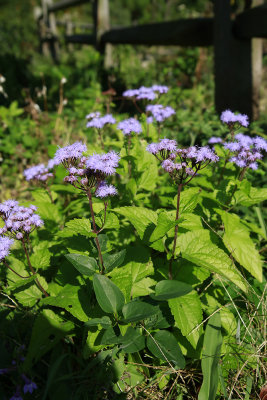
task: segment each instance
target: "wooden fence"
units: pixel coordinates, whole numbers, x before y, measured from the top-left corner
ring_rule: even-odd
[[[55,3],[51,0],[42,0],[42,9],[36,11],[43,54],[51,53],[56,61],[59,57],[59,50],[56,25],[55,12],[70,7],[91,2],[94,23],[91,34],[72,34],[70,28],[65,38],[67,43],[79,43],[93,45],[101,52],[106,51],[108,60],[109,48],[110,44],[157,45],[202,46],[214,46],[215,103],[217,111],[221,112],[227,108],[248,114],[251,118],[257,118],[259,113],[259,91],[261,86],[262,64],[262,38],[267,38],[267,6],[263,0],[252,0],[249,8],[232,19],[231,13],[230,0],[214,0],[214,18],[206,18],[182,19],[174,21],[147,24],[136,26],[110,29],[109,14],[109,0],[62,0]]]

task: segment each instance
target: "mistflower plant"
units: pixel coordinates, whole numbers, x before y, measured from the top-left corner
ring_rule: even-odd
[[[50,198],[51,202],[53,202],[53,200],[51,192],[48,185],[48,180],[54,176],[52,172],[49,172],[54,168],[55,164],[54,159],[50,159],[46,167],[44,164],[41,164],[34,166],[25,169],[23,173],[27,181],[32,181],[32,182],[45,188]]]
[[[78,142],[70,146],[60,149],[60,154],[56,153],[55,157],[60,158],[63,164],[69,173],[63,180],[86,193],[89,203],[90,211],[93,227],[93,232],[96,236],[95,240],[97,247],[99,256],[100,268],[102,275],[104,272],[104,264],[100,246],[97,234],[104,228],[105,221],[108,202],[107,201],[108,197],[116,195],[118,190],[112,185],[108,185],[106,181],[107,178],[115,174],[120,158],[118,154],[114,151],[102,154],[95,153],[88,157],[83,156],[83,152],[87,149]],[[92,194],[104,200],[104,221],[102,226],[98,230],[96,225],[92,199]],[[75,157],[73,156],[73,149],[75,149]],[[77,154],[77,147],[79,151]]]
[[[33,205],[27,207],[19,206],[18,202],[14,200],[8,200],[0,204],[0,216],[4,223],[4,227],[0,229],[2,251],[2,260],[9,269],[21,278],[28,278],[22,276],[16,272],[6,263],[5,258],[9,253],[9,249],[15,239],[20,241],[26,256],[29,268],[32,275],[36,273],[31,263],[29,253],[30,234],[38,227],[43,226],[44,222],[36,212],[37,207]],[[35,282],[45,296],[49,296],[44,289],[36,277]]]
[[[202,147],[192,146],[186,149],[179,149],[176,140],[163,139],[158,143],[152,143],[147,146],[147,150],[157,158],[161,163],[162,168],[167,172],[168,172],[171,178],[177,186],[176,222],[179,220],[179,216],[180,200],[182,188],[190,182],[197,174],[201,170],[212,162],[217,162],[220,158],[208,146]],[[172,269],[172,265],[174,258],[178,232],[178,223],[175,227],[173,247],[169,265],[169,277],[171,280],[173,276]]]

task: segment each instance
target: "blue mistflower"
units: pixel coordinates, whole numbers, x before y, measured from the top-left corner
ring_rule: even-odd
[[[66,146],[57,150],[54,157],[54,161],[55,165],[58,165],[62,163],[65,165],[72,164],[76,162],[79,158],[81,158],[83,153],[87,151],[87,146],[81,142],[76,142],[71,145]]]
[[[90,119],[86,126],[87,127],[93,127],[98,129],[102,129],[105,125],[110,124],[115,124],[116,122],[115,118],[110,114],[107,114],[101,118],[99,113],[95,113],[96,115]],[[92,113],[86,117],[94,115]]]
[[[130,119],[127,119],[118,123],[117,128],[122,131],[124,135],[129,135],[132,133],[140,134],[138,133],[142,132],[142,128],[140,122],[133,118],[128,118]]]
[[[0,261],[1,261],[6,258],[9,254],[10,252],[10,248],[12,245],[14,241],[14,240],[8,237],[6,237],[0,236]]]
[[[220,118],[222,122],[227,124],[228,125],[232,126],[236,123],[244,127],[248,127],[249,123],[248,116],[245,114],[235,114],[231,111],[230,110],[227,110],[223,111]]]
[[[162,106],[164,105],[157,104],[155,105],[149,105],[146,107],[146,111],[151,113],[154,119],[158,122],[162,122],[166,119],[175,114],[175,112],[173,108],[168,106],[166,107]]]
[[[109,185],[104,181],[100,183],[95,193],[96,197],[103,198],[110,196],[112,196],[117,195],[117,191],[115,187],[113,185]]]

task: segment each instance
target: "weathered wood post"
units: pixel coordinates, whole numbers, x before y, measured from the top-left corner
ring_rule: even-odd
[[[219,113],[228,108],[232,110],[247,114],[253,119],[257,118],[259,109],[258,105],[261,63],[261,53],[260,46],[252,44],[251,38],[238,38],[235,34],[231,17],[230,0],[215,0],[214,13],[214,51],[215,73],[215,102],[216,108]]]
[[[94,0],[94,12],[93,10],[94,17],[94,32],[96,40],[96,47],[100,52],[100,53],[104,55],[104,64],[103,62],[104,69],[109,69],[112,65],[112,45],[108,43],[104,43],[101,39],[103,34],[110,29],[110,21],[109,4],[109,0]]]
[[[53,4],[53,0],[41,0],[46,3],[46,10],[47,8],[46,17],[46,24],[48,33],[48,37],[50,46],[50,49],[51,55],[55,62],[58,62],[60,53],[58,38],[57,32],[56,21],[54,13],[49,11],[49,6],[50,8]]]

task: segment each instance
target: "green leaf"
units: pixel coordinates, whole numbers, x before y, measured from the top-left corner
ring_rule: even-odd
[[[112,324],[112,322],[108,316],[104,316],[101,318],[95,318],[88,320],[90,321],[85,322],[85,326],[88,327],[102,325],[100,326],[104,329],[108,329]]]
[[[181,332],[187,339],[195,349],[202,331],[202,326],[196,330],[194,330],[202,321],[202,311],[201,302],[198,293],[194,291],[189,293],[184,296],[174,299],[169,300],[168,302],[170,309],[175,321],[175,326],[179,328]]]
[[[174,220],[175,215],[173,219],[170,218],[168,213],[164,211],[160,213],[158,217],[157,224],[151,235],[149,239],[151,243],[152,242],[156,241],[166,235],[168,231],[174,227],[179,222]]]
[[[119,268],[115,268],[109,275],[112,277],[112,281],[119,287],[124,294],[127,302],[134,296],[135,291],[144,290],[148,282],[142,280],[155,272],[152,264],[149,258],[149,254],[148,250],[141,246],[137,246],[135,247],[128,247],[127,250],[126,260],[124,261],[127,263]],[[151,293],[151,289],[147,286],[147,293],[144,293],[143,295]]]
[[[150,162],[147,166],[147,167],[142,174],[138,182],[138,191],[140,191],[140,189],[144,189],[148,191],[151,191],[155,189],[156,185],[156,179],[158,175],[158,167],[154,160],[153,161],[155,162]]]
[[[67,230],[66,227],[63,231],[64,232],[66,228],[66,231],[68,232],[72,232],[73,236],[75,234],[79,234],[88,237],[93,237],[97,235],[91,231],[91,224],[89,220],[85,218],[80,218],[82,219],[74,219],[66,223]]]
[[[123,294],[117,286],[108,278],[99,274],[95,274],[93,280],[93,284],[96,296],[98,303],[103,310],[108,313],[116,313],[121,310],[124,304],[125,300]]]
[[[134,353],[144,349],[145,345],[145,340],[144,336],[139,333],[139,330],[132,328],[134,327],[129,327],[126,332],[125,335],[120,337],[119,342],[122,344],[118,347],[125,353]]]
[[[158,308],[150,304],[144,302],[138,301],[132,301],[132,302],[125,304],[122,309],[122,312],[126,323],[140,321],[150,317],[158,313]]]
[[[262,282],[262,261],[258,252],[255,248],[255,245],[249,235],[249,232],[245,226],[241,222],[240,218],[236,215],[225,212],[220,212],[225,228],[225,232],[223,237],[223,241],[225,245],[237,262],[250,272],[255,278]]]
[[[244,191],[240,190],[235,193],[235,196],[236,202],[244,206],[248,207],[252,205],[260,203],[266,200],[267,198],[267,188],[257,188],[251,187],[249,195]]]
[[[220,358],[220,351],[222,343],[221,324],[219,311],[210,318],[207,326],[205,331],[203,349],[201,365],[203,374],[203,382],[199,394],[198,400],[214,400],[216,396],[217,389],[219,380],[218,365]]]
[[[74,329],[74,325],[71,321],[67,321],[56,314],[51,310],[41,310],[39,315],[36,318],[33,327],[29,346],[25,361],[23,366],[27,371],[35,363],[45,354],[57,344],[61,338],[68,334]]]
[[[16,289],[14,293],[15,297],[19,303],[26,307],[32,307],[36,304],[38,300],[42,299],[43,294],[41,290],[39,288],[34,282],[30,282],[25,285],[20,285],[20,287]],[[44,289],[44,290],[48,290],[48,286],[44,278],[36,274],[35,279],[37,278],[40,283]]]
[[[76,254],[70,253],[72,254],[66,254],[65,256],[78,271],[82,274],[88,276],[90,276],[94,274],[98,267],[97,263],[95,259],[87,256],[86,255]]]
[[[179,209],[180,215],[186,212],[191,213],[197,205],[200,198],[200,189],[198,188],[188,188],[190,189],[183,190],[181,196],[180,205]],[[177,194],[173,200],[173,204],[176,209],[177,203]]]
[[[201,266],[208,269],[213,272],[223,276],[231,281],[244,291],[248,289],[245,281],[227,254],[213,243],[210,238],[210,231],[203,229],[200,230],[197,230],[180,235],[177,240],[177,246],[180,250],[182,254],[182,257],[197,265]]]
[[[154,292],[154,290],[150,288],[154,286],[155,286],[157,282],[154,280],[148,277],[146,278],[144,278],[137,282],[135,282],[132,288],[131,293],[131,297],[134,298],[142,296],[145,296]]]
[[[186,283],[174,280],[165,280],[158,282],[155,288],[155,294],[150,296],[154,299],[157,300],[166,300],[183,296],[188,293],[192,291],[192,287]]]
[[[78,286],[73,286],[68,284],[54,297],[51,296],[41,300],[41,304],[45,305],[49,305],[65,309],[75,317],[81,321],[86,322],[90,316],[91,312],[90,311],[90,305],[88,300],[88,296],[82,287]]]
[[[125,207],[117,208],[113,209],[113,212],[117,213],[124,216],[127,220],[128,219],[135,228],[137,232],[141,239],[143,239],[145,231],[149,225],[156,225],[158,216],[156,212],[150,209],[142,207],[137,207],[131,206],[133,207]]]
[[[47,269],[50,265],[50,259],[52,255],[50,252],[48,248],[50,243],[46,241],[42,241],[38,246],[34,246],[34,252],[30,257],[32,265],[33,265],[35,269]]]
[[[123,250],[117,253],[111,254],[103,254],[103,260],[106,271],[110,271],[117,267],[119,267],[123,262],[126,254],[126,250],[124,248]]]
[[[185,366],[185,360],[181,350],[174,335],[168,331],[162,330],[157,332],[154,336],[150,335],[147,339],[147,346],[153,355],[162,360],[169,363],[174,364],[178,368],[183,369]]]

